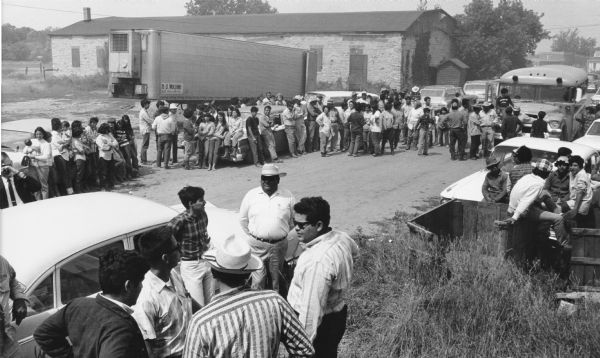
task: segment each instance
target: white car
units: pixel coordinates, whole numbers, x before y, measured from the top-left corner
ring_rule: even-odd
[[[583,137],[578,138],[573,142],[576,143],[583,144],[591,147],[600,152],[600,119],[596,119],[590,126]]]
[[[342,110],[342,104],[352,98],[352,93],[357,93],[359,99],[364,91],[312,91],[305,94],[305,99],[307,99],[311,96],[323,96],[323,104],[327,103],[328,101],[332,101],[334,106],[340,111]],[[379,95],[377,94],[366,92],[367,96],[370,96],[375,99],[379,100]]]
[[[164,225],[185,208],[181,205],[170,207],[142,198],[125,194],[98,192],[49,199],[7,209],[0,211],[0,233],[2,254],[14,268],[18,280],[26,287],[25,292],[30,301],[27,316],[17,328],[17,337],[23,357],[37,357],[41,355],[32,335],[35,329],[49,316],[75,298],[94,295],[100,290],[98,279],[98,258],[111,249],[136,250],[135,237],[144,232]],[[239,216],[236,212],[218,208],[207,202],[206,211],[209,219],[208,230],[212,245],[219,245],[224,239],[232,234],[245,236],[239,223]],[[289,255],[296,255],[297,242],[291,241]]]
[[[525,137],[515,137],[502,142],[495,147],[491,155],[498,156],[501,160],[501,168],[505,171],[509,171],[514,164],[512,157],[512,150],[524,145],[531,149],[533,155],[532,162],[542,159],[546,159],[552,162],[556,161],[558,148],[563,147],[571,148],[573,155],[579,155],[585,160],[586,164],[594,168],[600,163],[600,156],[597,150],[587,145],[577,143],[545,139]],[[448,201],[454,199],[476,201],[482,201],[483,197],[481,189],[487,173],[487,169],[483,168],[482,169],[452,184],[443,190],[440,194],[442,201]]]

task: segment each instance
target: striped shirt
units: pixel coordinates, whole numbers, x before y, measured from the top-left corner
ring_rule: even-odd
[[[287,298],[289,303],[299,315],[300,321],[305,328],[311,340],[314,341],[319,326],[324,315],[342,310],[345,305],[344,296],[350,285],[353,272],[353,257],[358,256],[358,246],[345,232],[333,230],[304,245],[306,249],[299,257]]]
[[[210,238],[207,233],[208,219],[206,212],[203,210],[199,217],[187,211],[185,211],[173,218],[168,225],[170,228],[174,237],[181,244],[182,259],[195,260],[200,259],[203,253],[209,248]]]
[[[145,340],[150,341],[148,345],[154,357],[165,357],[175,354],[179,354],[183,351],[188,324],[192,316],[192,302],[181,277],[174,268],[170,274],[169,282],[165,282],[150,271],[146,272],[143,282],[143,286],[135,306],[133,315]]]
[[[284,344],[290,356],[295,357],[312,357],[314,353],[312,345],[294,312],[288,303],[279,295],[273,291],[255,291],[240,287],[223,292],[215,296],[210,303],[194,315],[190,324],[183,354],[184,358],[208,357],[217,358],[261,358],[278,357],[279,342]]]

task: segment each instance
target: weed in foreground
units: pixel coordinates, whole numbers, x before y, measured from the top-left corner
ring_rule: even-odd
[[[354,237],[361,248],[361,257],[356,261],[354,282],[348,298],[351,311],[347,331],[342,343],[340,356],[345,357],[596,357],[600,351],[600,306],[590,304],[580,307],[578,313],[572,316],[558,314],[554,294],[560,282],[555,275],[538,270],[524,272],[511,262],[495,257],[493,235],[482,235],[477,241],[465,242],[457,239],[440,249],[440,243],[429,243],[409,234],[406,228],[406,215],[400,213],[380,227],[379,234],[368,236],[359,231]]]

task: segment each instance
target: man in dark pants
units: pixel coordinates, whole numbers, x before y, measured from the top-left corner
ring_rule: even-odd
[[[450,146],[449,148],[451,156],[451,160],[466,160],[465,148],[467,140],[466,126],[467,124],[466,112],[460,111],[458,107],[458,102],[452,102],[450,115],[449,113],[447,122],[450,129]],[[458,150],[456,150],[456,145],[458,142]]]
[[[41,190],[41,184],[34,178],[29,176],[23,172],[15,169],[12,162],[6,153],[2,151],[1,156],[1,161],[2,165],[1,170],[0,203],[0,209],[4,209],[10,207],[20,205],[31,202],[36,201],[34,194],[35,193]]]
[[[259,128],[258,108],[254,106],[251,109],[251,116],[246,119],[246,128],[248,140],[249,145],[252,153],[253,159],[255,166],[262,166],[264,163],[263,143]]]
[[[501,129],[503,140],[506,140],[517,136],[517,134],[522,128],[522,124],[518,117],[514,115],[512,107],[507,107],[505,110],[505,115],[502,120]]]
[[[172,162],[174,165],[178,162],[177,158],[178,144],[178,139],[179,127],[177,117],[177,112],[178,108],[177,104],[171,103],[169,107],[169,116],[173,124],[174,131],[171,135]],[[167,164],[169,163],[164,163]]]
[[[358,254],[359,250],[357,245],[349,235],[341,231],[333,230],[329,227],[330,219],[330,207],[327,201],[320,197],[307,197],[302,199],[294,205],[294,222],[299,241],[305,245],[306,249],[299,257],[287,298],[291,306],[298,314],[299,319],[309,337],[313,342],[316,357],[337,358],[337,349],[346,328],[347,310],[347,305],[343,297],[350,287],[353,271],[353,260]]]
[[[144,358],[148,357],[144,340],[136,322],[131,315],[133,311],[130,306],[134,305],[142,288],[142,281],[148,268],[146,261],[133,251],[120,251],[112,250],[99,259],[99,281],[102,292],[93,298],[89,297],[76,298],[43,322],[34,332],[34,338],[42,350],[51,357],[81,357]]]
[[[319,128],[316,122],[317,117],[322,111],[322,107],[320,107],[318,102],[318,98],[312,97],[307,105],[307,140],[305,146],[307,152],[311,152],[319,150],[319,133],[318,135]]]

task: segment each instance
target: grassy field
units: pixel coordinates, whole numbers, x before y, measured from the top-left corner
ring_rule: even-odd
[[[2,61],[2,103],[22,101],[43,98],[59,98],[67,95],[78,96],[85,95],[90,91],[102,89],[106,89],[108,85],[108,79],[106,75],[87,76],[87,77],[58,76],[51,72],[46,72],[46,78],[40,73],[39,62],[35,61]],[[51,64],[45,64],[45,68],[50,68]]]
[[[561,282],[554,275],[538,270],[523,272],[512,263],[495,257],[497,243],[484,239],[474,242],[455,242],[448,247],[445,255],[441,254],[441,244],[427,243],[409,234],[406,225],[407,215],[397,214],[395,218],[381,224],[380,233],[370,236],[363,235],[360,231],[354,235],[361,248],[361,256],[355,266],[355,279],[348,298],[351,311],[346,334],[342,342],[340,357],[597,357],[600,353],[600,307],[596,305],[581,306],[575,315],[567,316],[558,312],[554,296]]]

